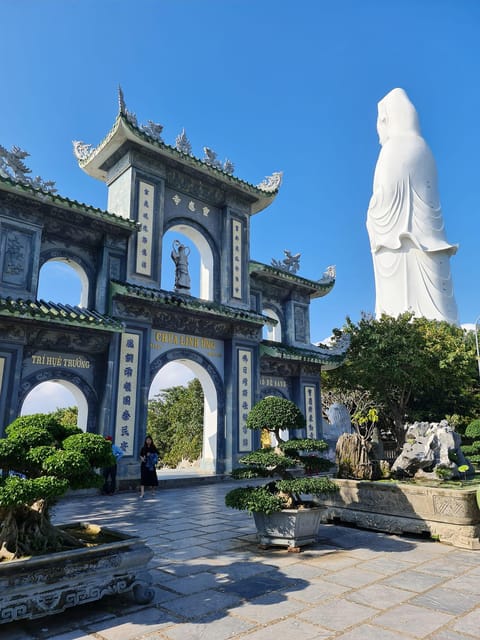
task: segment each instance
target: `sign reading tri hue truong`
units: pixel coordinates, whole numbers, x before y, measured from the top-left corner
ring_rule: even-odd
[[[115,443],[123,450],[126,455],[133,455],[134,434],[136,407],[136,401],[138,380],[139,348],[140,338],[138,334],[130,333],[124,333],[121,340],[119,370],[117,409],[116,416]]]

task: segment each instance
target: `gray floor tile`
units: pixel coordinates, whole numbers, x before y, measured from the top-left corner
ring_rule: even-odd
[[[404,632],[411,635],[415,638],[424,638],[445,625],[453,619],[453,617],[441,612],[408,604],[402,604],[384,613],[377,616],[374,621],[376,625],[386,627],[400,633]]]
[[[387,609],[393,606],[406,601],[412,598],[412,593],[405,590],[392,587],[376,583],[378,584],[363,587],[345,595],[345,598],[354,602],[382,610]]]
[[[474,638],[478,638],[480,634],[480,607],[477,607],[477,609],[465,615],[460,617],[451,625],[452,629],[459,632],[459,633],[468,634],[474,637]]]
[[[437,575],[423,573],[413,570],[393,575],[381,581],[386,585],[396,587],[410,591],[419,593],[427,590],[440,583],[445,582],[445,578]]]
[[[378,610],[349,601],[343,598],[338,598],[333,602],[327,602],[319,604],[313,608],[298,614],[298,617],[313,623],[319,624],[324,627],[336,631],[342,631],[354,625],[364,622],[376,614]]]
[[[414,636],[408,635],[404,632],[400,633],[373,625],[374,624],[362,624],[354,629],[335,637],[335,640],[413,640]]]
[[[478,605],[478,596],[467,592],[461,592],[446,586],[432,589],[427,592],[413,598],[410,603],[416,605],[434,609],[440,611],[453,615],[461,615]]]
[[[223,593],[213,590],[207,590],[202,593],[200,597],[196,594],[178,598],[174,600],[169,601],[162,605],[162,607],[177,616],[181,616],[186,620],[196,620],[213,612],[220,612],[231,609],[240,603],[241,597],[234,593]]]
[[[244,633],[253,627],[254,623],[230,616],[226,616],[216,620],[208,620],[204,622],[192,623],[182,623],[162,631],[163,637],[167,640],[206,640],[210,638],[213,640],[226,640]]]

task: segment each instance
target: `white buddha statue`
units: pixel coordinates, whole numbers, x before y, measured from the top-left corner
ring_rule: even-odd
[[[436,165],[430,149],[421,135],[417,112],[403,89],[395,88],[379,102],[377,126],[381,148],[375,171],[372,197],[369,205],[367,222],[374,267],[376,291],[376,317],[386,314],[395,317],[404,312],[411,311],[418,317],[447,321],[454,324],[458,323],[457,308],[454,296],[449,260],[459,246],[447,243],[438,192]]]

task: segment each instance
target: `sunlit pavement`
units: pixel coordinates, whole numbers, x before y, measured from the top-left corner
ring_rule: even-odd
[[[306,640],[327,639],[356,640],[392,640],[415,638],[434,640],[465,640],[480,637],[480,551],[461,550],[433,541],[387,535],[332,525],[322,526],[318,543],[297,554],[281,549],[260,550],[256,544],[253,520],[248,514],[224,507],[224,496],[233,483],[225,482],[161,489],[142,500],[133,492],[118,493],[110,497],[93,495],[64,499],[54,510],[55,522],[82,521],[106,525],[144,538],[155,553],[150,569],[155,587],[155,600],[147,605],[137,605],[128,596],[109,596],[96,603],[79,606],[60,614],[29,622],[0,625],[0,640],[223,640],[227,638],[253,640]]]

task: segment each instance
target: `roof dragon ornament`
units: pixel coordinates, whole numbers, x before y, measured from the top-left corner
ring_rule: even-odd
[[[54,194],[57,192],[54,181],[44,181],[40,176],[30,177],[31,169],[26,165],[24,161],[30,154],[19,147],[14,145],[9,152],[4,146],[0,145],[0,176],[4,177],[31,187],[37,189]]]
[[[270,193],[274,192],[278,190],[281,184],[283,176],[283,172],[274,172],[271,176],[267,176],[262,182],[257,185],[257,188]]]
[[[291,251],[288,250],[284,250],[285,258],[282,260],[271,259],[271,265],[276,268],[285,271],[289,273],[296,274],[300,267],[300,260],[301,254],[299,253],[292,255]]]

